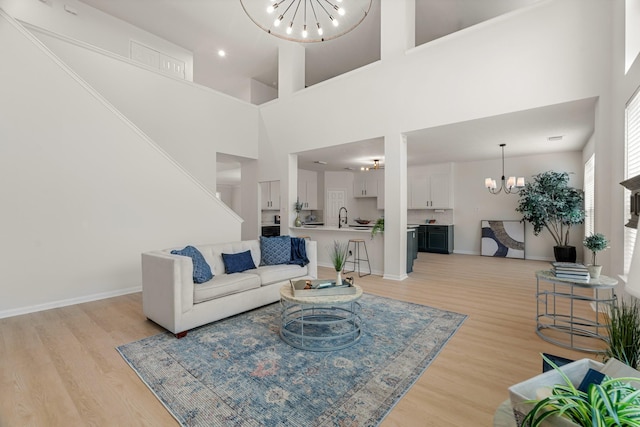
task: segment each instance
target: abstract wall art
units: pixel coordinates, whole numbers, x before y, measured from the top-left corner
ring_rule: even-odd
[[[486,256],[516,258],[525,259],[525,224],[518,220],[481,220],[481,255]]]

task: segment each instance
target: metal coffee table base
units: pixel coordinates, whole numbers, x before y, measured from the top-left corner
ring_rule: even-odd
[[[280,336],[287,344],[300,349],[314,351],[333,351],[343,349],[351,346],[358,342],[362,334],[362,322],[358,313],[360,305],[357,301],[342,304],[324,305],[315,305],[294,303],[281,299],[282,309],[282,322],[280,330]]]

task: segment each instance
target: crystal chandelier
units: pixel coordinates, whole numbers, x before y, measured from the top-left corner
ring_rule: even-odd
[[[241,5],[248,16],[256,25],[268,33],[275,36],[286,40],[305,43],[318,42],[334,39],[347,33],[355,28],[363,21],[370,11],[372,0],[271,0],[267,3],[263,0],[240,0]]]
[[[485,178],[485,186],[489,191],[491,193],[495,195],[500,193],[503,189],[506,194],[517,194],[525,185],[524,177],[518,177],[512,176],[505,180],[504,165],[504,147],[507,145],[503,143],[500,146],[502,150],[502,171],[501,184],[500,188],[497,188],[496,180],[489,178]]]

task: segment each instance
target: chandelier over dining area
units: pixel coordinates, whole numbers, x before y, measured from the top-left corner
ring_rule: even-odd
[[[519,177],[511,176],[507,179],[505,178],[504,157],[504,147],[507,145],[503,142],[500,146],[502,150],[502,169],[501,184],[499,188],[495,179],[489,178],[485,178],[485,186],[492,194],[496,195],[503,191],[507,194],[517,194],[525,186],[525,182],[524,177]]]
[[[372,0],[272,0],[268,1],[260,0],[240,0],[241,5],[249,18],[259,27],[270,34],[286,40],[305,43],[318,42],[334,39],[347,33],[357,27],[367,16],[371,8]]]

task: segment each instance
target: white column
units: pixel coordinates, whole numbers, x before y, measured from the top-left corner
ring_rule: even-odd
[[[289,234],[288,227],[294,226],[293,225],[296,215],[293,202],[297,200],[297,187],[298,165],[298,156],[295,154],[288,154],[288,167],[286,180],[281,181],[281,235]]]
[[[381,0],[381,60],[390,59],[404,54],[406,50],[415,47],[415,0]]]
[[[261,218],[261,211],[260,206],[257,202],[259,198],[258,169],[257,164],[257,160],[247,160],[241,162],[241,210],[240,215],[244,220],[241,227],[241,234],[242,240],[252,240],[261,234],[260,226]]]
[[[385,221],[384,244],[384,278],[394,280],[402,280],[407,278],[406,269],[407,245],[407,146],[406,137],[399,133],[388,134],[384,136],[385,148],[385,211],[384,215]]]
[[[278,61],[278,98],[284,98],[289,96],[305,87],[305,49],[301,44],[289,41],[279,40]]]

